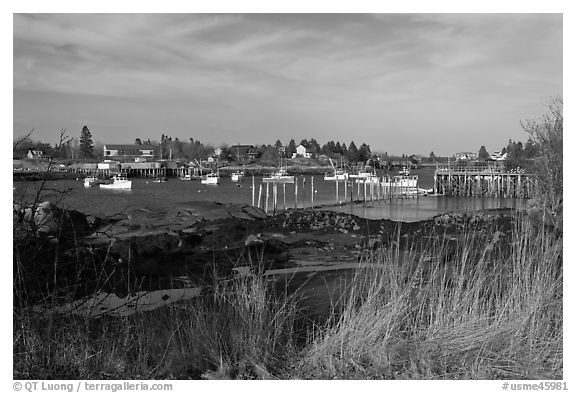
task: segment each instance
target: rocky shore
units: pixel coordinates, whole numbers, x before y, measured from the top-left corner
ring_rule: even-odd
[[[58,272],[52,271],[48,276],[60,277],[68,283],[72,276],[78,276],[75,286],[78,297],[98,288],[124,295],[131,291],[204,284],[232,275],[242,267],[261,272],[266,270],[294,266],[299,262],[314,260],[329,263],[359,261],[364,253],[381,246],[397,245],[405,249],[423,242],[431,235],[443,236],[451,239],[467,226],[488,226],[510,230],[510,210],[486,211],[472,215],[457,213],[440,215],[430,220],[413,223],[404,223],[387,220],[369,220],[346,214],[319,210],[286,210],[274,216],[267,216],[262,210],[246,205],[226,205],[210,202],[192,203],[167,210],[154,210],[132,209],[116,217],[94,217],[75,211],[64,210],[46,202],[39,204],[33,216],[30,209],[15,210],[14,226],[23,230],[15,235],[15,248],[19,250],[23,263],[32,265],[33,277],[41,282],[54,264],[51,258],[59,258]],[[32,236],[22,228],[31,221],[37,236]],[[99,281],[98,276],[107,276],[105,281]]]
[[[369,220],[342,213],[319,210],[287,210],[269,217],[260,209],[245,205],[228,205],[211,202],[198,202],[177,206],[169,210],[155,210],[131,209],[115,217],[93,217],[77,211],[64,210],[46,201],[38,205],[34,216],[31,209],[14,209],[14,247],[20,263],[25,267],[26,275],[14,278],[28,288],[27,301],[35,302],[45,297],[48,289],[65,297],[79,298],[102,290],[122,297],[134,292],[171,288],[208,286],[218,280],[248,271],[255,273],[306,265],[324,265],[360,262],[375,248],[397,246],[402,249],[422,249],[431,237],[445,238],[457,248],[458,236],[465,228],[478,228],[479,233],[499,232],[505,237],[511,230],[511,210],[478,211],[474,214],[455,213],[443,214],[426,221],[406,223],[383,220]],[[30,235],[30,221],[36,235]]]

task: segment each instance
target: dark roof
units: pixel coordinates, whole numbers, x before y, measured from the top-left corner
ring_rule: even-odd
[[[105,147],[108,150],[153,150],[153,146],[149,145],[126,144],[125,144],[106,144]]]
[[[241,154],[246,154],[257,153],[256,148],[252,145],[234,145],[230,147],[230,151],[235,150],[236,150]]]

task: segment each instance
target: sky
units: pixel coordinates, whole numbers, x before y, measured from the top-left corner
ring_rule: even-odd
[[[269,144],[315,138],[321,145],[330,140],[370,144],[372,151],[400,154],[449,155],[462,151],[477,151],[483,145],[490,151],[500,150],[510,139],[524,141],[529,137],[521,128],[520,120],[537,118],[545,112],[545,104],[551,97],[563,94],[563,14],[13,14],[13,137],[21,136],[34,128],[33,139],[54,143],[64,128],[70,136],[78,137],[85,124],[95,140],[103,143],[133,143],[135,138],[159,140],[162,134],[183,140],[193,139],[212,144]]]

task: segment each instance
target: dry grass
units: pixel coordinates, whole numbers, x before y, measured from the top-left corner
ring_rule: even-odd
[[[465,379],[529,378],[544,379],[562,378],[562,242],[543,228],[533,228],[527,221],[518,219],[509,247],[501,247],[488,237],[477,238],[477,232],[467,232],[460,240],[456,251],[441,240],[429,245],[427,252],[412,256],[410,263],[401,263],[396,250],[373,254],[369,262],[381,264],[379,268],[367,267],[358,271],[344,309],[312,342],[300,361],[298,369],[303,370],[302,376],[313,378],[395,378],[426,379],[430,378]]]
[[[310,341],[299,347],[295,330],[301,316],[299,303],[285,293],[273,295],[268,284],[258,276],[220,282],[211,295],[196,300],[126,317],[88,319],[70,315],[33,316],[27,308],[15,306],[14,323],[14,377],[40,379],[63,378],[186,378],[227,379],[307,378],[460,379],[562,379],[562,241],[542,227],[536,228],[524,220],[518,219],[512,238],[505,241],[497,235],[485,236],[476,231],[465,232],[457,241],[433,240],[425,250],[401,259],[399,249],[379,249],[365,260],[378,266],[360,268],[350,286],[343,306],[334,308],[326,325],[307,330]]]
[[[43,317],[20,308],[14,318],[14,377],[40,379],[97,378],[185,378],[230,379],[272,378],[286,358],[293,356],[293,327],[297,311],[290,299],[273,297],[260,277],[249,277],[218,285],[213,295],[194,301],[167,306],[154,311],[122,317],[109,317],[91,319],[70,315],[50,315]]]

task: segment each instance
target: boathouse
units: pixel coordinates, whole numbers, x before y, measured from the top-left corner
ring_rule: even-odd
[[[104,157],[108,159],[114,157],[114,159],[125,161],[136,161],[134,160],[142,161],[154,157],[154,150],[151,145],[129,144],[104,144]]]

